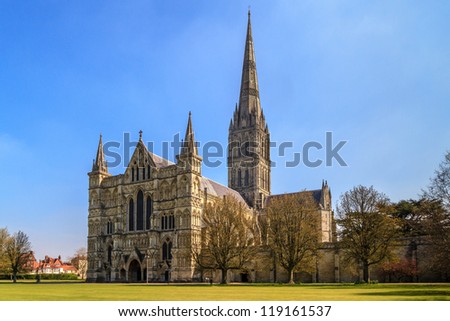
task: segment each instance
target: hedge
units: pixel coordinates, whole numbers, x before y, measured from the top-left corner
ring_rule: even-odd
[[[75,274],[39,274],[41,278],[41,280],[77,280],[78,276]],[[36,274],[21,274],[17,275],[17,280],[35,280],[37,276]],[[0,279],[3,280],[11,280],[12,276],[8,274],[9,275],[0,275]]]

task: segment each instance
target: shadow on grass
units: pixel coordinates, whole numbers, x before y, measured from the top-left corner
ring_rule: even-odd
[[[362,293],[358,293],[358,295],[365,296],[392,296],[415,297],[447,297],[446,300],[450,300],[450,291],[440,290],[405,290],[401,291],[390,291],[384,292]]]

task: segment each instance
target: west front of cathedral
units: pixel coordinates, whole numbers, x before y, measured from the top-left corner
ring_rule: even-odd
[[[201,244],[202,230],[202,212],[205,204],[226,196],[232,196],[250,208],[256,225],[269,199],[275,197],[271,190],[270,132],[261,106],[251,25],[249,12],[239,99],[230,122],[228,141],[228,187],[216,182],[202,175],[202,158],[198,152],[194,135],[192,117],[189,113],[184,140],[174,163],[160,157],[148,150],[143,141],[142,133],[129,163],[124,173],[114,176],[109,173],[103,149],[102,136],[99,142],[96,158],[89,174],[88,252],[87,282],[200,282],[209,279],[216,281],[220,279],[220,271],[205,271],[199,268],[193,258],[191,248],[193,244]],[[319,220],[320,237],[322,254],[318,258],[313,272],[298,273],[297,279],[303,282],[339,282],[339,268],[333,245],[333,230],[334,222],[331,204],[331,193],[327,183],[323,181],[320,189],[297,193],[308,193],[316,203]],[[282,281],[287,277],[275,262],[261,264],[257,259],[254,264],[243,270],[229,272],[231,281],[269,282]],[[270,253],[261,246],[261,262],[271,262]]]

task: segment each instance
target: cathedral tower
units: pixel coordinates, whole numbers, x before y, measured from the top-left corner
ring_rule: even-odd
[[[261,106],[260,101],[254,49],[252,34],[250,15],[250,10],[248,13],[248,22],[243,64],[239,103],[236,107],[230,123],[228,142],[228,186],[233,189],[239,192],[251,207],[260,208],[264,204],[264,200],[270,193],[270,135]]]

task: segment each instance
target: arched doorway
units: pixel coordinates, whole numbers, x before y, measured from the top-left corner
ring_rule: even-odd
[[[246,283],[250,282],[250,278],[248,273],[241,273],[240,275],[241,281],[242,283]]]
[[[128,281],[131,282],[139,282],[142,280],[141,275],[141,269],[140,264],[137,260],[133,260],[130,264],[128,270]]]

